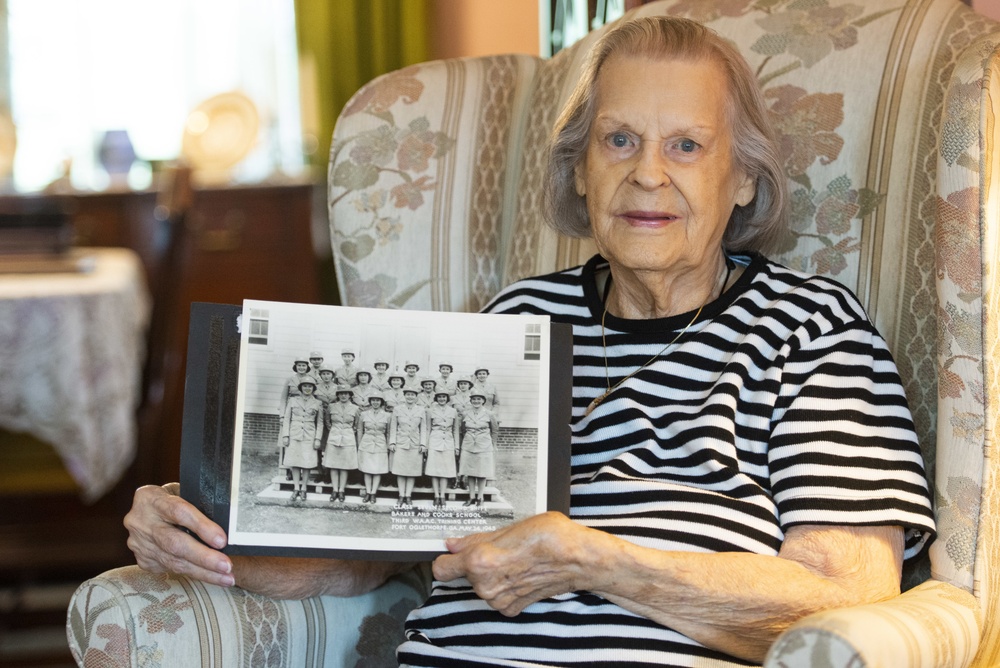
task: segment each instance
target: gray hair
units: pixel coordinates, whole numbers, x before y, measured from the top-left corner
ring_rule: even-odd
[[[589,237],[591,230],[585,198],[576,193],[575,170],[585,157],[592,123],[596,114],[596,84],[601,68],[610,56],[701,59],[710,59],[719,63],[727,74],[729,92],[726,116],[732,131],[733,160],[736,166],[755,183],[755,197],[745,206],[735,206],[723,237],[723,247],[727,250],[770,251],[786,230],[787,185],[763,95],[749,66],[735,46],[701,23],[677,17],[659,16],[626,21],[611,29],[593,46],[581,77],[557,120],[553,130],[545,188],[546,213],[550,224],[559,232],[575,237]]]

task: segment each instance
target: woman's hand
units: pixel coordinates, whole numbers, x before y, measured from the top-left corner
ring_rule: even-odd
[[[552,596],[585,588],[582,584],[587,573],[586,554],[588,541],[599,538],[599,533],[574,522],[561,513],[549,512],[526,519],[491,533],[481,533],[447,540],[446,544],[451,554],[439,556],[432,565],[435,579],[446,581],[464,577],[471,583],[477,595],[505,616],[515,616],[530,604]]]
[[[145,485],[135,491],[132,508],[123,520],[129,534],[127,545],[134,554],[138,565],[145,570],[155,573],[167,572],[186,575],[201,581],[222,586],[234,585],[233,564],[229,557],[217,551],[226,545],[226,536],[223,530],[192,505],[179,496],[179,483],[170,483],[162,487]],[[185,528],[206,543],[203,544],[185,530]]]

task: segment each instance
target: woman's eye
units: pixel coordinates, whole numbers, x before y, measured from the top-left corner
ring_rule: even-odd
[[[631,143],[630,139],[627,134],[621,133],[615,133],[610,136],[609,140],[611,145],[616,148],[622,148],[626,147]]]
[[[694,141],[689,139],[681,139],[677,144],[678,149],[683,152],[688,153],[694,152],[698,148],[698,144]]]

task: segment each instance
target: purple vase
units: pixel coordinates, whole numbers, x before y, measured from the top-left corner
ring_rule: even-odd
[[[103,136],[98,148],[98,160],[112,180],[122,180],[127,176],[136,157],[134,149],[126,130],[109,130]]]

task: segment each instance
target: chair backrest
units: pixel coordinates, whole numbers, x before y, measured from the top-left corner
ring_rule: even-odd
[[[978,522],[990,506],[1000,506],[1000,496],[988,485],[998,396],[998,276],[994,270],[1000,225],[1000,159],[996,121],[1000,107],[1000,26],[955,0],[744,0],[659,0],[636,9],[629,15],[680,14],[706,23],[737,45],[758,75],[780,136],[792,198],[792,233],[775,259],[796,268],[831,276],[857,292],[897,359],[936,490],[940,536],[932,552],[933,575],[971,591],[1000,583],[989,549],[1000,544],[994,523]],[[548,60],[516,55],[431,62],[386,75],[363,88],[345,108],[334,133],[329,176],[330,220],[340,293],[348,305],[441,310],[478,310],[501,287],[519,278],[579,264],[594,252],[590,241],[560,237],[543,224],[541,189],[549,130],[579,74],[585,53],[601,30]]]

